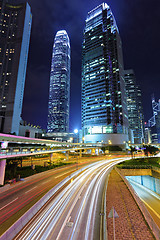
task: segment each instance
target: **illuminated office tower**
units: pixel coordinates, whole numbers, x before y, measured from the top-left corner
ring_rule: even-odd
[[[123,61],[121,41],[118,29],[113,15],[110,8],[106,3],[103,3],[88,13],[85,24],[83,45],[82,60],[82,126],[85,142],[103,142],[113,144],[122,144],[126,141],[128,141],[128,120],[125,93]]]
[[[136,78],[133,70],[131,69],[127,70],[125,70],[125,81],[127,100],[128,119],[129,121],[129,128],[133,130],[134,136],[134,142],[135,144],[144,142],[144,120],[142,103],[141,98],[141,91],[139,87],[136,83]]]
[[[32,18],[30,6],[26,3],[18,4],[17,1],[4,0],[0,0],[0,132],[7,133],[15,133],[17,136],[19,133],[19,128],[21,117],[23,98],[24,89],[26,73],[28,54],[31,28]]]
[[[47,127],[48,133],[61,132],[69,132],[69,114],[70,92],[70,43],[68,35],[66,31],[65,30],[57,31],[54,41],[52,59],[50,77],[49,97],[48,112],[48,123]]]

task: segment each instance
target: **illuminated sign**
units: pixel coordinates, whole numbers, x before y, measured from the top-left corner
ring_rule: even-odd
[[[1,148],[6,149],[8,146],[8,142],[4,141],[5,142],[1,142]]]

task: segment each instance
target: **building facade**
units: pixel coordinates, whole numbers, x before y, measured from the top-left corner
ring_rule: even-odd
[[[4,0],[0,0],[0,132],[7,133],[15,133],[17,136],[19,133],[19,128],[21,117],[23,98],[24,89],[26,73],[28,54],[29,47],[32,17],[30,6],[29,7],[28,3],[17,4],[16,1]]]
[[[65,30],[57,31],[54,41],[52,58],[50,78],[49,96],[48,113],[48,122],[47,129],[48,133],[61,132],[69,132],[69,116],[70,94],[70,41],[67,33]]]
[[[34,125],[29,123],[29,124],[25,123],[27,122],[22,120],[22,118],[20,122],[19,132],[19,136],[22,136],[32,138],[43,138],[41,137],[45,134],[45,130],[44,130],[39,126]]]
[[[154,143],[160,143],[160,98],[157,103],[155,100],[154,94],[152,97],[152,107],[153,115],[151,119],[149,119],[148,124],[149,128],[151,132],[151,142]]]
[[[125,83],[127,99],[128,121],[129,119],[129,128],[133,130],[134,136],[134,143],[136,144],[145,142],[144,141],[144,119],[142,103],[141,98],[141,91],[139,87],[136,83],[136,78],[133,70],[131,69],[124,71],[125,75]]]
[[[83,45],[82,60],[82,122],[83,136],[86,142],[101,142],[116,144],[121,144],[126,141],[128,141],[128,121],[125,91],[123,61],[121,40],[115,19],[110,8],[106,3],[103,3],[88,13],[85,24]]]

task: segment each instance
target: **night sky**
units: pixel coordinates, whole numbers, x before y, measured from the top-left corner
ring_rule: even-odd
[[[71,44],[71,90],[70,113],[70,130],[81,127],[81,49],[86,16],[87,12],[91,10],[102,3],[102,1],[96,0],[28,0],[32,10],[33,17],[31,37],[26,80],[25,87],[23,109],[22,118],[28,122],[38,125],[45,129],[47,124],[48,104],[48,99],[50,75],[50,68],[51,62],[53,41],[56,33],[59,30],[65,29],[69,36]],[[123,47],[123,51],[124,65],[125,69],[132,68],[135,72],[137,81],[142,91],[142,98],[145,120],[146,121],[152,116],[151,101],[151,96],[153,92],[157,101],[160,97],[160,12],[160,0],[109,0],[105,2],[111,7],[119,29]]]

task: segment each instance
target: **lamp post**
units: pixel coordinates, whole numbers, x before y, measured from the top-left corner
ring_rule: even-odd
[[[110,145],[112,144],[111,140],[108,140],[108,145],[109,143],[108,150],[110,154]]]
[[[75,129],[74,132],[76,136],[76,141],[78,144],[78,129]],[[77,158],[77,171],[78,169],[78,156]]]

